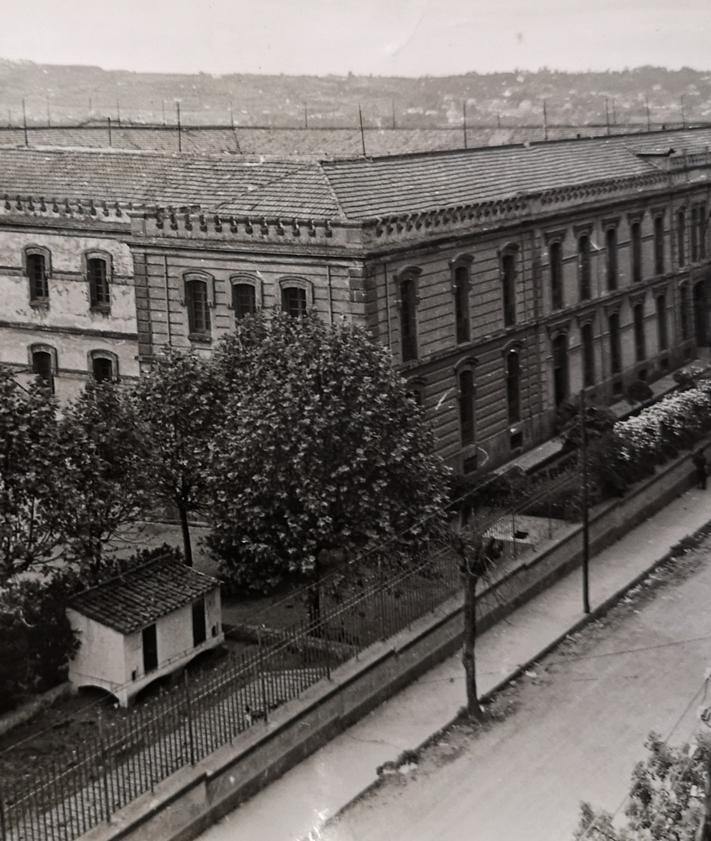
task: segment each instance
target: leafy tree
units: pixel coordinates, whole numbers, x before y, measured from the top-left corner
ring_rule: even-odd
[[[119,386],[109,381],[88,383],[78,398],[64,407],[58,433],[59,446],[58,451],[66,489],[62,498],[56,500],[65,542],[65,556],[74,561],[81,567],[101,568],[107,542],[119,532],[122,526],[135,522],[144,509],[147,499],[145,488],[149,476],[142,455],[142,448],[130,404]]]
[[[708,790],[707,770],[711,754],[709,742],[705,738],[691,751],[688,745],[673,747],[666,744],[657,733],[650,733],[645,745],[649,753],[645,760],[637,763],[632,774],[628,804],[625,811],[627,825],[621,828],[616,828],[610,815],[605,812],[597,812],[587,803],[581,803],[580,822],[574,836],[575,841],[670,841],[693,841],[699,837],[704,840],[711,837],[704,822],[704,789]],[[700,832],[703,821],[704,829]]]
[[[448,470],[432,452],[432,437],[415,402],[406,396],[405,383],[394,369],[388,352],[362,328],[344,322],[329,326],[312,313],[300,319],[279,312],[268,321],[260,315],[240,320],[235,332],[219,348],[214,365],[225,387],[224,423],[216,438],[208,487],[212,533],[208,541],[231,585],[266,591],[292,575],[306,575],[318,582],[326,564],[345,553],[409,530],[410,539],[417,540],[430,528],[445,499]],[[315,586],[312,613],[318,613],[318,590]]]
[[[38,382],[26,388],[19,385],[10,371],[0,367],[0,584],[27,570],[38,570],[57,557],[62,539],[61,524],[56,500],[64,498],[66,483],[57,455],[58,445],[58,431],[55,402],[48,390]]]
[[[221,413],[212,366],[196,355],[171,351],[156,357],[152,370],[144,375],[133,389],[132,400],[136,419],[142,436],[144,464],[154,489],[163,499],[175,505],[179,514],[183,537],[185,562],[192,566],[192,551],[189,524],[189,515],[200,508],[204,501],[210,450]]]

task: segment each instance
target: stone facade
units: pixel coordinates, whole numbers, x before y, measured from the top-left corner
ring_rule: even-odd
[[[259,163],[234,162],[239,196],[230,200],[224,160],[219,161],[219,202],[206,206],[209,184],[200,183],[201,204],[173,205],[135,189],[135,206],[98,211],[101,194],[69,212],[7,201],[0,219],[1,279],[11,302],[0,330],[0,360],[26,371],[30,346],[53,343],[61,382],[91,369],[88,353],[102,349],[115,354],[121,376],[135,376],[163,348],[171,346],[207,353],[240,313],[251,308],[314,307],[325,320],[352,319],[364,325],[389,348],[432,425],[441,454],[460,472],[493,467],[551,436],[557,405],[585,388],[593,399],[618,400],[636,378],[652,381],[689,361],[710,339],[711,266],[707,239],[711,131],[653,132],[650,136],[541,144],[534,148],[477,150],[292,167],[259,184],[248,167],[259,173]],[[28,245],[47,249],[53,257],[49,310],[31,305],[23,256]],[[97,250],[110,254],[112,277],[110,313],[90,311],[85,255]],[[473,179],[464,202],[458,180]]]

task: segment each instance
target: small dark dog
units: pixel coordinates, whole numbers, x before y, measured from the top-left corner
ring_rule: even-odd
[[[244,716],[247,726],[251,726],[256,721],[261,720],[266,721],[266,710],[253,710],[247,703],[244,710]]]

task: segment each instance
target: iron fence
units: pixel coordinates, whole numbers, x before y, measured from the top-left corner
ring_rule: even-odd
[[[137,706],[128,717],[100,722],[97,732],[65,757],[48,761],[19,780],[4,784],[0,790],[0,838],[4,841],[73,841],[143,794],[180,769],[196,764],[256,723],[269,720],[272,711],[330,675],[333,668],[359,654],[375,642],[389,638],[434,609],[460,590],[459,562],[446,540],[437,542],[385,580],[377,576],[338,604],[329,606],[317,619],[300,621],[266,644],[261,638],[256,652],[240,657],[232,655],[218,667],[191,680],[186,675],[183,684]],[[510,510],[491,511],[476,524],[479,529],[492,528],[506,516],[514,516],[542,495],[539,484]],[[573,461],[566,460],[566,471],[559,464],[546,479],[543,496],[574,481]],[[480,611],[505,595],[491,589],[479,605]],[[536,549],[521,547],[519,553]]]

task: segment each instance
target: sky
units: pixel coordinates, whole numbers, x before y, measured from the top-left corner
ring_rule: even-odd
[[[62,64],[93,64],[106,68],[154,72],[261,73],[312,74],[438,75],[547,67],[564,70],[617,69],[645,64],[711,69],[711,0],[461,0],[111,0],[2,0],[2,23],[0,27],[0,58]]]

